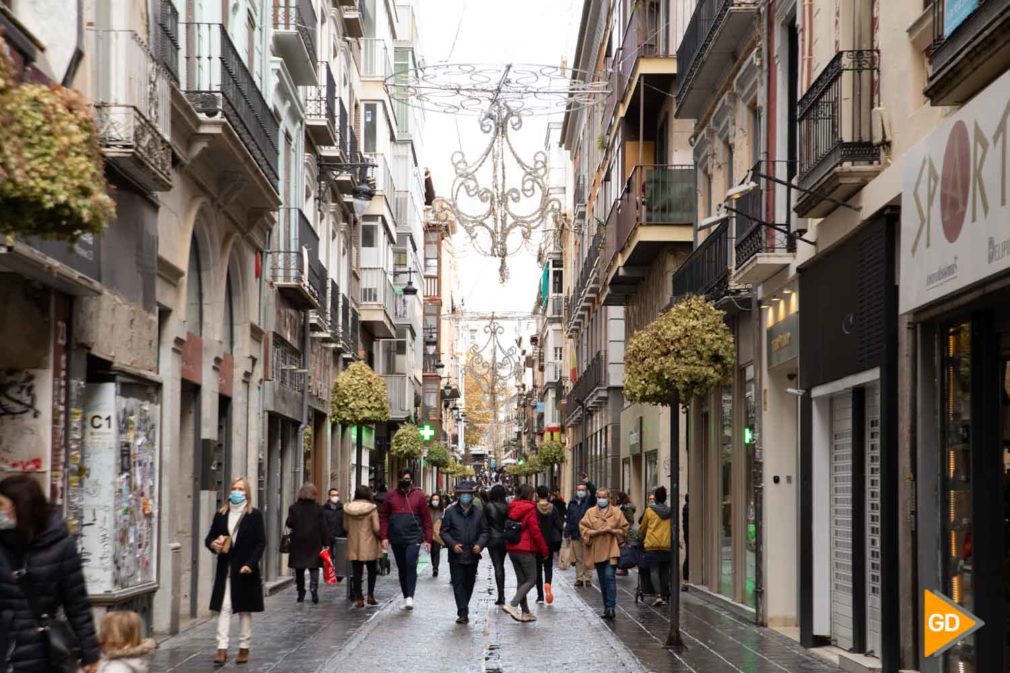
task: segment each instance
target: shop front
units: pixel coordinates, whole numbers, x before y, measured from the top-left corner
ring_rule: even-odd
[[[916,331],[916,430],[918,565],[919,590],[938,590],[979,617],[986,625],[941,655],[920,661],[922,673],[975,673],[1010,670],[1010,401],[1010,245],[1006,140],[1010,74],[1004,75],[909,152],[904,167],[902,224],[900,254],[901,274],[900,311],[909,314]]]
[[[861,224],[854,234],[801,269],[799,286],[800,382],[801,401],[799,473],[800,615],[801,640],[806,647],[826,642],[847,651],[881,657],[889,635],[884,633],[885,604],[896,586],[896,567],[886,562],[897,545],[896,491],[897,421],[896,399],[897,317],[894,257],[896,230],[893,213],[882,213]]]

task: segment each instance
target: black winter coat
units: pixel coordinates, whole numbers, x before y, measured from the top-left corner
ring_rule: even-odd
[[[343,526],[343,511],[344,503],[341,501],[335,505],[328,501],[323,506],[323,513],[331,541],[337,538],[343,538],[348,537]]]
[[[26,562],[24,552],[11,532],[0,535],[0,663],[7,661],[0,668],[6,672],[8,667],[16,673],[49,673],[44,641],[36,629],[30,604],[14,576],[14,571],[26,566],[33,592],[44,612],[53,613],[62,608],[68,622],[78,639],[83,651],[83,664],[98,662],[100,654],[86,585],[75,537],[71,536],[60,515],[53,512],[46,527],[29,545]]]
[[[504,528],[505,522],[508,517],[508,504],[501,502],[489,502],[483,508],[484,512],[490,531],[490,538],[488,546],[495,548],[505,548],[506,544],[504,537]]]
[[[543,536],[548,548],[552,552],[557,552],[561,548],[564,526],[563,520],[557,508],[552,503],[542,503],[538,502],[537,506],[538,522]]]
[[[222,606],[226,581],[230,577],[232,612],[264,612],[263,582],[259,564],[266,545],[266,538],[262,513],[255,508],[245,514],[240,522],[234,544],[229,554],[218,554],[216,571],[210,605],[210,610],[219,612]],[[209,532],[205,539],[205,546],[209,549],[212,542],[222,535],[229,535],[227,513],[216,512]],[[240,574],[242,566],[249,566],[254,572],[247,574]]]
[[[285,524],[291,531],[291,541],[288,562],[288,567],[294,569],[314,569],[322,567],[322,561],[319,556],[320,551],[330,545],[330,536],[322,507],[313,500],[300,500],[290,506]]]
[[[472,552],[473,545],[477,545],[482,549],[487,548],[490,535],[490,529],[481,508],[472,505],[468,510],[457,503],[447,507],[443,514],[440,535],[448,552],[448,558],[450,563],[465,565],[479,563],[480,557]],[[462,553],[456,554],[451,548],[457,544],[462,546]]]

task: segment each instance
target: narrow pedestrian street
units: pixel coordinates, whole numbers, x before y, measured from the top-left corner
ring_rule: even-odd
[[[585,673],[833,673],[840,670],[773,630],[756,627],[690,592],[683,595],[683,651],[673,653],[662,646],[668,622],[665,609],[634,602],[635,574],[619,578],[618,618],[610,625],[599,618],[598,589],[574,589],[572,572],[555,572],[553,605],[532,605],[539,621],[532,624],[518,624],[494,605],[493,571],[485,553],[471,606],[471,622],[465,626],[455,624],[455,607],[444,557],[438,578],[433,577],[427,558],[422,559],[414,612],[400,610],[396,573],[380,578],[376,591],[380,606],[373,609],[354,609],[344,601],[346,586],[322,587],[320,605],[295,603],[293,588],[268,598],[266,612],[255,619],[251,663],[240,667],[230,660],[223,670],[245,670],[249,673],[315,673],[405,671],[420,673],[534,673],[575,670]],[[216,620],[210,620],[162,643],[152,657],[152,673],[198,673],[217,670],[212,664]],[[515,578],[507,562],[507,593],[515,588]],[[233,626],[232,660],[235,652],[236,622]]]

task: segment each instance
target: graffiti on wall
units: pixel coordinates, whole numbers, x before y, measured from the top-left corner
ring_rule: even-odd
[[[21,369],[7,368],[0,370],[0,471],[15,472],[40,472],[45,470],[51,432],[50,421],[51,407],[50,403],[52,384],[46,369]]]

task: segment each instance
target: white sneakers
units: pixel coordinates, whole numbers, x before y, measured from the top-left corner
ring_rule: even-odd
[[[407,597],[404,601],[401,607],[404,610],[412,611],[414,607],[414,602],[412,597]]]
[[[523,621],[523,617],[519,607],[511,605],[510,603],[506,603],[506,604],[502,606],[503,611],[510,615],[514,619],[517,621]]]

